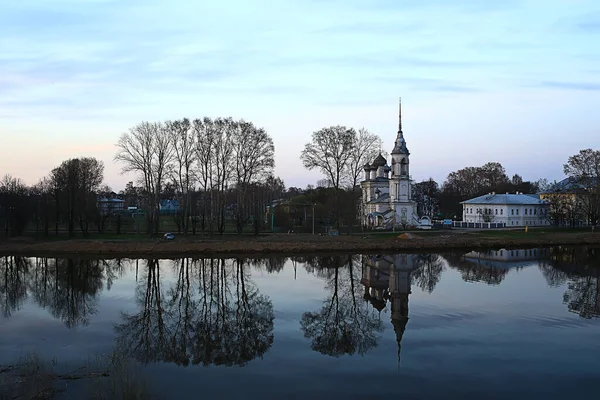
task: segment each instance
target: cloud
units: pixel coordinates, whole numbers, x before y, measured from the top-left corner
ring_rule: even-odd
[[[410,11],[419,11],[425,9],[431,9],[446,8],[462,12],[475,13],[482,13],[498,11],[509,10],[517,8],[523,4],[522,0],[485,1],[479,0],[422,0],[418,1],[408,0],[373,0],[366,2],[359,0],[312,0],[314,4],[323,5],[353,7],[357,9],[366,10],[409,12]]]
[[[370,79],[374,82],[383,83],[387,86],[392,85],[400,85],[405,86],[411,90],[417,92],[421,91],[426,92],[442,92],[465,93],[481,93],[486,91],[479,87],[448,79],[441,79],[417,77],[395,76],[377,76]]]
[[[583,33],[596,34],[600,33],[600,12],[596,13],[587,13],[581,17],[577,19],[574,23],[576,30],[577,30]]]
[[[590,91],[600,91],[600,83],[592,82],[567,82],[549,81],[545,81],[540,84],[540,86],[545,87],[559,89],[569,90]]]

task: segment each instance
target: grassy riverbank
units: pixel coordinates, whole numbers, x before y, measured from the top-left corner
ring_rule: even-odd
[[[518,248],[557,245],[600,245],[600,233],[594,233],[589,230],[571,229],[532,229],[527,232],[520,230],[496,230],[476,231],[458,230],[436,231],[415,231],[403,233],[393,233],[389,232],[336,236],[318,236],[299,234],[270,234],[259,236],[241,236],[207,237],[178,235],[174,241],[165,241],[144,235],[140,236],[95,237],[55,240],[36,240],[29,238],[18,238],[0,242],[0,255],[49,256],[68,256],[81,255],[111,257],[167,257],[188,256],[249,255],[283,253],[292,254],[301,254],[321,252],[382,252],[405,251],[432,251],[450,249]]]
[[[0,365],[0,400],[9,399],[53,399],[63,393],[65,397],[82,398],[97,400],[122,399],[149,399],[156,398],[151,394],[150,383],[142,374],[139,365],[116,352],[98,355],[85,360],[79,365],[64,365],[55,358],[48,360],[42,359],[37,353],[29,353],[12,364]]]

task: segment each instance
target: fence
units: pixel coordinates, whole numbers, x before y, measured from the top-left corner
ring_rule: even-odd
[[[489,222],[472,222],[452,221],[452,227],[461,228],[473,228],[486,229],[501,228],[505,228],[507,224],[498,222],[499,223]]]

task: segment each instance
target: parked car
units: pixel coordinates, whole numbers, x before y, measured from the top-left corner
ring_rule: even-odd
[[[174,240],[175,237],[173,233],[165,233],[163,237],[164,240]]]

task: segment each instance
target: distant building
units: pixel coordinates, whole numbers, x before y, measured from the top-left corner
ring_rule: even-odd
[[[569,177],[557,182],[548,189],[540,194],[540,198],[550,203],[550,212],[553,224],[558,226],[565,225],[576,226],[591,224],[591,215],[586,215],[585,204],[591,199],[586,192],[586,188],[574,179]]]
[[[402,127],[401,106],[399,112],[399,125],[395,144],[391,154],[391,166],[387,166],[387,161],[380,153],[372,163],[364,166],[365,177],[360,185],[362,194],[361,208],[360,212],[363,225],[369,227],[380,227],[389,228],[402,225],[419,225],[416,202],[412,200],[411,182],[409,172],[409,154],[403,134]]]
[[[172,214],[177,213],[180,209],[180,204],[178,200],[161,200],[159,204],[159,209],[161,214]]]
[[[496,223],[503,223],[506,227],[529,226],[540,226],[549,225],[548,216],[549,204],[547,201],[540,199],[538,195],[518,193],[512,194],[501,194],[491,193],[461,202],[463,206],[463,221],[477,223],[485,222]]]
[[[112,198],[106,197],[98,197],[97,201],[97,205],[100,212],[103,215],[109,214],[122,211],[125,209],[125,201],[116,197]]]

